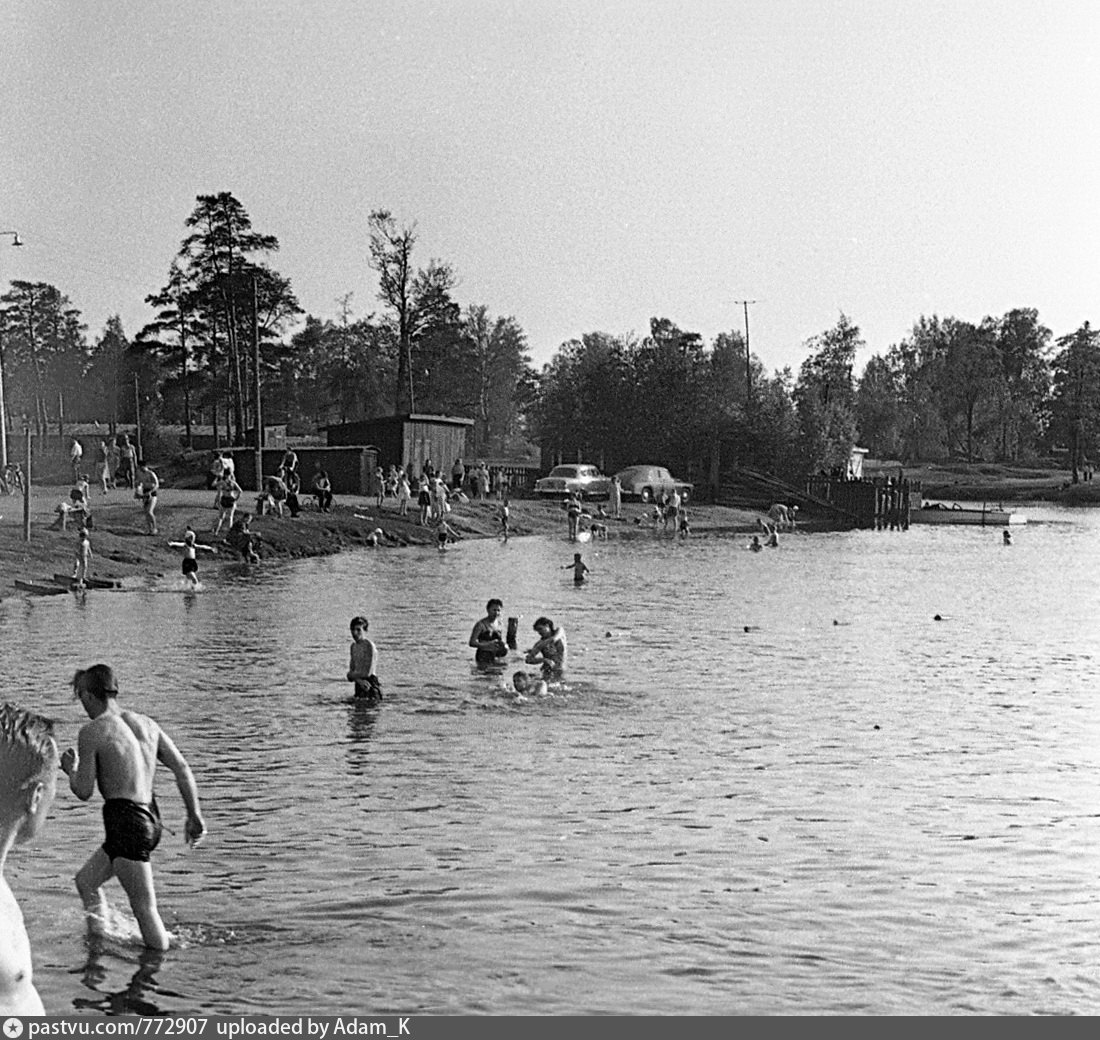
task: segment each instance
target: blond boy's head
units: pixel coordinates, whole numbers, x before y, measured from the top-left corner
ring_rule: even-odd
[[[0,824],[6,829],[15,828],[15,842],[25,842],[37,833],[45,819],[55,793],[59,755],[53,736],[53,723],[46,718],[10,704],[1,704],[0,709]]]

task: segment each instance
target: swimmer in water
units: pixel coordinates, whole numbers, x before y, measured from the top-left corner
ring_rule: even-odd
[[[758,536],[754,535],[748,547],[751,551],[757,552],[761,551],[763,548]]]
[[[563,675],[567,654],[567,644],[564,630],[547,617],[539,617],[532,626],[540,638],[525,654],[525,662],[529,664],[541,664],[543,677],[548,678],[559,678]]]
[[[347,675],[347,680],[354,683],[355,698],[381,699],[382,695],[381,686],[376,673],[378,656],[376,646],[367,634],[369,626],[368,620],[362,616],[356,616],[349,622],[352,639],[349,668]]]
[[[583,561],[580,553],[575,553],[572,563],[563,566],[561,569],[572,569],[574,573],[574,585],[582,585],[586,579],[585,575],[592,572]]]
[[[82,801],[89,800],[97,785],[104,799],[103,816],[106,835],[103,845],[94,852],[75,877],[90,922],[106,920],[107,903],[101,887],[113,876],[117,876],[127,895],[147,947],[167,951],[171,940],[158,911],[150,855],[160,841],[162,826],[154,792],[155,768],[160,761],[173,773],[186,810],[185,840],[193,847],[206,833],[193,774],[188,764],[171,739],[152,718],[118,707],[118,689],[112,669],[102,663],[76,672],[72,681],[74,693],[91,720],[79,730],[78,749],[68,748],[61,757],[61,769],[67,774],[72,792]]]
[[[471,632],[468,645],[476,649],[475,660],[478,665],[487,665],[507,656],[508,648],[503,638],[501,620],[503,605],[501,599],[493,598],[486,603],[486,616],[476,622]]]
[[[521,671],[513,673],[512,681],[515,692],[520,696],[545,696],[549,693],[546,681],[540,678]]]

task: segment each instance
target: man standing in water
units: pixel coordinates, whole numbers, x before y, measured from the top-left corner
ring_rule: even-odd
[[[32,981],[31,950],[21,911],[3,875],[7,856],[13,845],[24,843],[35,837],[45,820],[55,793],[58,752],[52,736],[52,724],[45,718],[4,703],[0,708],[0,1015],[44,1015],[44,1007]]]
[[[68,775],[72,792],[81,800],[88,800],[97,784],[104,799],[103,814],[106,839],[76,875],[76,884],[90,919],[105,923],[107,903],[101,886],[116,875],[127,895],[147,947],[167,951],[171,939],[158,912],[150,856],[160,840],[162,827],[154,792],[154,779],[158,760],[173,772],[187,812],[185,839],[192,847],[206,834],[192,770],[169,737],[152,718],[118,707],[118,689],[112,669],[101,663],[74,674],[73,691],[91,720],[79,731],[78,750],[68,748],[61,757],[61,768]]]

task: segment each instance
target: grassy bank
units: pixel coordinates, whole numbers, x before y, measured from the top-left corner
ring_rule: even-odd
[[[977,501],[1024,501],[1041,500],[1081,505],[1100,504],[1100,483],[1095,481],[1083,482],[1073,485],[1071,471],[1046,467],[983,463],[946,463],[904,467],[905,477],[921,481],[923,497],[927,498]]]
[[[147,536],[140,506],[128,489],[91,490],[93,577],[127,579],[179,573],[180,551],[168,547],[168,540],[178,540],[189,523],[202,542],[216,546],[217,555],[200,554],[200,572],[208,577],[226,564],[240,562],[221,536],[215,540],[211,532],[217,517],[213,492],[186,488],[162,487],[157,498],[158,536]],[[384,533],[381,549],[435,544],[435,530],[417,524],[415,509],[408,518],[399,517],[392,499],[379,511],[373,502],[363,497],[340,496],[332,513],[319,513],[309,500],[298,518],[255,517],[252,527],[260,538],[262,562],[326,555],[369,545],[372,532],[380,528]],[[27,594],[14,586],[15,579],[39,581],[58,573],[72,573],[78,531],[71,522],[68,531],[53,530],[57,504],[68,497],[69,485],[34,487],[30,505],[31,541],[24,541],[22,496],[0,496],[0,599]],[[566,520],[559,503],[519,498],[511,503],[511,530],[515,536],[542,534],[566,537]],[[447,519],[461,539],[499,537],[496,501],[472,501],[454,506]],[[753,531],[760,514],[755,511],[695,504],[689,509],[694,533]],[[609,523],[610,538],[633,537],[640,533],[633,519],[644,511],[639,504],[627,504],[622,521]],[[251,506],[252,495],[241,500]]]

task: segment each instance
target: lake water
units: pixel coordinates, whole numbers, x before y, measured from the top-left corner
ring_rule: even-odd
[[[354,553],[220,577],[192,596],[174,585],[0,604],[7,696],[57,718],[62,747],[74,741],[82,715],[67,685],[73,669],[104,659],[117,669],[124,703],[154,715],[174,737],[197,773],[210,837],[194,852],[182,844],[183,808],[167,771],[157,786],[168,832],[155,858],[162,912],[184,946],[154,957],[123,941],[88,946],[71,876],[102,837],[98,798],[80,804],[62,784],[48,827],[32,847],[14,850],[7,869],[33,938],[37,985],[51,1013],[177,1013],[1052,1013],[1100,1012],[1100,709],[1096,686],[1100,605],[1100,513],[1023,506],[1032,522],[1003,547],[1000,529],[933,528],[788,536],[778,551],[746,552],[744,537],[625,540],[581,547],[593,574],[587,587],[573,588],[565,540],[466,541],[444,554],[427,549]],[[546,613],[567,628],[571,659],[567,687],[522,704],[506,695],[503,678],[475,672],[465,640],[492,595],[521,620],[520,646],[535,641],[530,622]],[[347,621],[358,612],[370,617],[387,698],[376,708],[347,703]]]

